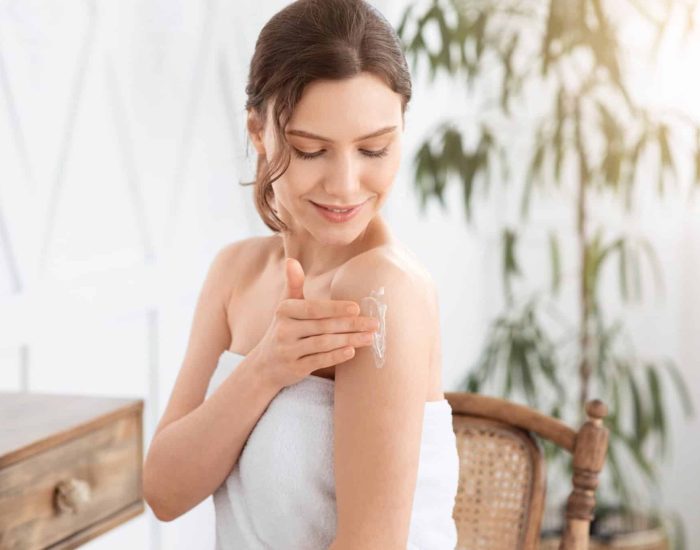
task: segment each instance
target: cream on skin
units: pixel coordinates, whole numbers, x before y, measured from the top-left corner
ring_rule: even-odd
[[[388,306],[384,301],[384,288],[383,286],[378,289],[371,291],[369,296],[362,298],[360,302],[361,314],[367,316],[376,318],[379,322],[379,328],[372,336],[372,344],[371,348],[373,353],[374,363],[376,368],[383,368],[385,357],[386,327],[386,313]]]

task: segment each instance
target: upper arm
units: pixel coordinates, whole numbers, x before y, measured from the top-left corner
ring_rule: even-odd
[[[334,412],[334,459],[338,521],[336,540],[340,541],[340,547],[393,549],[406,548],[417,475],[432,342],[435,330],[434,293],[425,280],[409,273],[386,261],[374,262],[361,262],[346,270],[333,281],[331,299],[350,299],[358,302],[372,290],[384,287],[386,342],[384,366],[376,369],[371,347],[358,347],[354,357],[336,368]]]
[[[233,266],[239,253],[240,241],[226,246],[216,254],[209,267],[195,306],[189,339],[184,359],[165,410],[155,431],[154,436],[169,424],[187,414],[203,402],[210,379],[222,352],[230,346],[231,338],[226,313],[233,283],[232,276],[235,271]]]

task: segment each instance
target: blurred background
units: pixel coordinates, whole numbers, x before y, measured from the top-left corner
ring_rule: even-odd
[[[700,400],[700,295],[695,287],[700,278],[700,12],[693,1],[598,0],[540,1],[371,1],[399,31],[412,69],[414,94],[406,115],[404,160],[384,213],[397,236],[415,252],[432,274],[440,295],[444,391],[478,391],[524,403],[578,426],[582,400],[599,397],[610,406],[611,449],[599,490],[599,516],[608,509],[664,527],[674,548],[700,548],[700,422],[694,413]],[[144,454],[183,359],[196,299],[212,257],[225,244],[254,235],[270,234],[253,207],[252,189],[238,183],[254,179],[254,148],[246,148],[244,94],[248,65],[259,29],[288,2],[268,0],[254,3],[190,0],[90,1],[0,0],[0,390],[144,398]],[[149,511],[88,543],[87,548],[185,549],[214,547],[214,518],[211,497],[174,522],[161,523]],[[566,461],[549,448],[550,518],[555,518],[570,485]]]

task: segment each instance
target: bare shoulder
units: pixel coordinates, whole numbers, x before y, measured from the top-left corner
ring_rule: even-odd
[[[375,359],[370,348],[358,348],[354,357],[346,362],[356,365],[349,369],[335,369],[337,403],[343,402],[343,397],[358,392],[400,393],[422,402],[436,400],[441,398],[438,361],[439,343],[439,321],[437,297],[432,277],[415,256],[404,248],[396,248],[393,244],[371,249],[354,257],[339,268],[331,284],[331,299],[356,301],[364,313],[363,298],[371,296],[372,291],[379,291],[381,295],[385,355],[388,368],[380,381],[376,378]],[[400,407],[412,407],[406,401]]]
[[[233,289],[245,287],[248,283],[258,275],[265,264],[271,257],[272,253],[278,245],[279,237],[272,235],[270,236],[254,236],[235,241],[224,246],[217,254],[217,259],[222,267],[222,271],[226,273],[228,281]]]
[[[362,298],[370,295],[371,291],[382,291],[383,301],[391,313],[387,322],[393,334],[422,334],[426,338],[413,338],[412,342],[397,343],[401,348],[408,349],[411,345],[417,356],[425,354],[429,364],[435,352],[439,333],[439,308],[437,292],[432,277],[416,256],[405,248],[392,245],[384,245],[367,251],[354,257],[338,269],[331,284],[331,299],[349,300],[361,303]]]
[[[372,290],[374,285],[396,285],[412,292],[417,297],[426,300],[425,305],[432,304],[436,299],[435,284],[429,272],[411,250],[400,244],[388,244],[373,248],[352,258],[337,270],[331,283],[331,289],[340,291],[361,292]]]
[[[218,251],[215,259],[224,264],[230,264],[241,258],[241,256],[249,251],[253,247],[253,243],[262,237],[252,237],[248,238],[242,239],[226,244]]]
[[[263,253],[269,250],[278,238],[274,236],[254,236],[238,240],[225,245],[218,253],[230,260],[239,259],[242,255],[246,255],[246,259],[250,259],[250,256],[259,253]]]

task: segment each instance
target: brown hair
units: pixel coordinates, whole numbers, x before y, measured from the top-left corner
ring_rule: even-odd
[[[402,96],[402,115],[411,97],[411,78],[400,41],[393,28],[380,12],[363,0],[297,0],[277,13],[265,24],[256,42],[248,76],[246,111],[252,110],[265,124],[269,102],[273,105],[274,134],[281,146],[276,157],[268,161],[264,155],[258,155],[255,181],[241,184],[254,185],[255,205],[265,224],[275,232],[285,231],[288,227],[277,216],[269,202],[274,193],[272,183],[284,174],[290,164],[290,152],[284,130],[307,84],[318,79],[338,80],[352,77],[363,71],[371,72],[384,80],[391,89]]]

